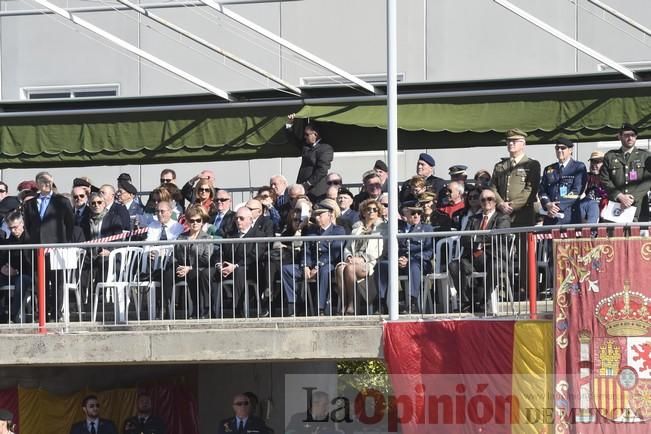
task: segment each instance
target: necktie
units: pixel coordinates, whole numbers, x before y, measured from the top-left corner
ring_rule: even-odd
[[[222,214],[218,213],[215,218],[214,222],[214,226],[218,229],[220,228],[221,223],[223,219],[223,218]]]
[[[624,162],[627,163],[628,163],[630,155],[631,155],[631,152],[628,152],[624,153]]]
[[[488,216],[486,215],[484,215],[481,222],[480,226],[480,230],[484,230],[487,228],[488,220]]]
[[[559,171],[562,172],[564,168],[564,164],[560,164],[559,167]]]
[[[43,218],[48,205],[49,199],[49,197],[47,196],[41,196],[40,199],[41,200],[40,205],[39,212],[41,219]]]
[[[163,241],[167,240],[166,227],[167,226],[163,225],[161,227],[161,231],[160,240]]]
[[[90,422],[90,434],[96,434],[95,423],[96,422]]]
[[[244,425],[242,420],[239,420],[238,430],[238,434],[239,432],[240,434],[244,432]]]
[[[517,164],[515,159],[511,158],[513,159],[510,159],[511,168],[514,168],[516,165]]]

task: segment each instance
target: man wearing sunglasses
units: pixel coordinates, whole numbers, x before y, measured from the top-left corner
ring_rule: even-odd
[[[82,410],[85,415],[85,420],[73,424],[70,430],[70,434],[117,434],[118,432],[113,421],[106,419],[100,418],[100,405],[97,396],[93,395],[87,395],[82,402]]]
[[[462,257],[458,260],[449,263],[449,272],[459,292],[462,304],[462,312],[485,312],[485,297],[490,295],[495,287],[499,282],[497,276],[493,274],[493,270],[505,270],[508,249],[505,240],[508,234],[494,236],[486,235],[466,236],[462,237],[461,242],[463,249]],[[496,196],[492,190],[486,188],[480,193],[481,212],[474,214],[469,220],[467,230],[487,230],[508,228],[511,226],[509,217],[496,209]],[[486,271],[487,275],[485,285],[479,284],[474,285],[469,279],[473,271],[481,272]]]
[[[580,223],[578,209],[579,199],[584,190],[587,178],[587,172],[585,164],[572,158],[574,143],[569,139],[562,137],[556,140],[555,149],[556,157],[558,161],[544,168],[540,186],[539,197],[541,205],[546,212],[543,222],[544,225],[551,225]]]
[[[234,416],[224,419],[219,423],[218,434],[270,434],[271,432],[263,420],[253,415],[253,409],[249,397],[244,394],[238,394],[233,399],[232,407]]]
[[[324,197],[328,186],[326,182],[328,173],[334,156],[334,152],[332,146],[323,142],[318,127],[313,124],[307,124],[301,130],[303,139],[301,142],[293,130],[295,118],[295,114],[289,114],[286,126],[286,134],[289,142],[301,147],[301,164],[298,171],[296,182],[303,185],[308,195],[313,203]]]

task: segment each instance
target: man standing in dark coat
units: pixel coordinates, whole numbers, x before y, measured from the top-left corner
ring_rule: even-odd
[[[262,419],[252,415],[252,406],[249,397],[243,394],[237,394],[233,400],[233,408],[234,416],[224,419],[219,423],[218,434],[270,434],[271,430],[266,425]]]
[[[286,126],[288,140],[292,143],[301,145],[301,154],[302,160],[298,173],[296,182],[303,185],[310,199],[315,203],[325,196],[328,186],[326,182],[326,178],[333,159],[333,147],[323,142],[316,126],[312,124],[307,124],[303,130],[303,140],[301,143],[292,130],[295,118],[295,114],[290,114]]]

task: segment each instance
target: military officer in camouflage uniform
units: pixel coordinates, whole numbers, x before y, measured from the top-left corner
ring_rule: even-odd
[[[636,207],[635,220],[640,221],[649,221],[648,193],[651,186],[651,161],[649,152],[635,147],[637,136],[637,131],[634,126],[626,123],[619,129],[618,138],[622,145],[620,149],[608,151],[605,155],[603,165],[600,172],[600,177],[607,191],[609,200],[619,202],[623,210],[632,206]]]
[[[506,141],[509,157],[496,164],[494,168],[491,182],[493,190],[496,196],[498,210],[510,216],[512,227],[534,226],[535,222],[535,213],[533,205],[536,200],[539,188],[541,167],[538,161],[528,158],[525,154],[526,138],[527,134],[519,129],[511,129],[506,132]]]

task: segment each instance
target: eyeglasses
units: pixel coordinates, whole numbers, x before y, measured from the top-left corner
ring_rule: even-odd
[[[379,183],[370,183],[366,185],[368,189],[369,188],[381,188],[381,184]]]
[[[5,189],[0,189],[0,193],[5,193],[8,191]]]
[[[255,208],[247,207],[249,210],[254,211],[259,211],[262,209],[260,208]]]
[[[341,185],[341,180],[329,180],[328,182],[327,180],[327,185]]]
[[[91,403],[86,405],[88,406],[86,407],[91,408],[100,408],[100,404],[98,403]]]
[[[244,220],[247,218],[244,216],[237,216],[237,218],[236,216],[237,220]]]
[[[365,210],[367,210],[367,212],[371,212],[376,213],[380,210],[379,209],[375,207],[369,207]]]
[[[448,189],[449,190],[445,190],[444,193],[444,194],[449,195],[453,194],[452,193],[452,191]]]
[[[413,217],[414,216],[419,216],[421,215],[421,211],[411,211],[409,215]]]
[[[200,218],[198,219],[188,219],[188,222],[191,223],[202,223],[202,219]]]
[[[92,200],[91,205],[100,205],[104,203],[103,201],[93,201]]]
[[[263,199],[267,199],[271,197],[268,195],[261,195],[260,198]]]
[[[164,183],[169,183],[173,182],[173,179],[171,178],[160,178],[160,182],[161,184]]]
[[[491,202],[495,201],[495,198],[493,197],[484,197],[479,200],[483,203],[487,202]]]
[[[198,191],[201,192],[209,192],[212,190],[209,188],[199,188]]]
[[[555,149],[558,150],[563,150],[563,151],[568,149],[568,147],[566,146],[562,146],[563,145],[559,146],[555,146]]]
[[[248,406],[249,404],[249,402],[247,401],[237,401],[239,402],[234,402],[234,404],[232,405],[239,406]]]
[[[215,200],[218,202],[227,202],[231,199],[227,198],[216,198]]]
[[[171,210],[167,209],[158,209],[154,211],[156,212],[154,213],[158,214],[168,212]]]
[[[80,194],[78,195],[74,195],[73,198],[76,199],[82,199],[86,197],[86,195],[84,194]],[[2,192],[1,190],[0,192]]]
[[[471,196],[469,196],[468,199],[471,200],[479,200],[479,196],[475,195]]]

